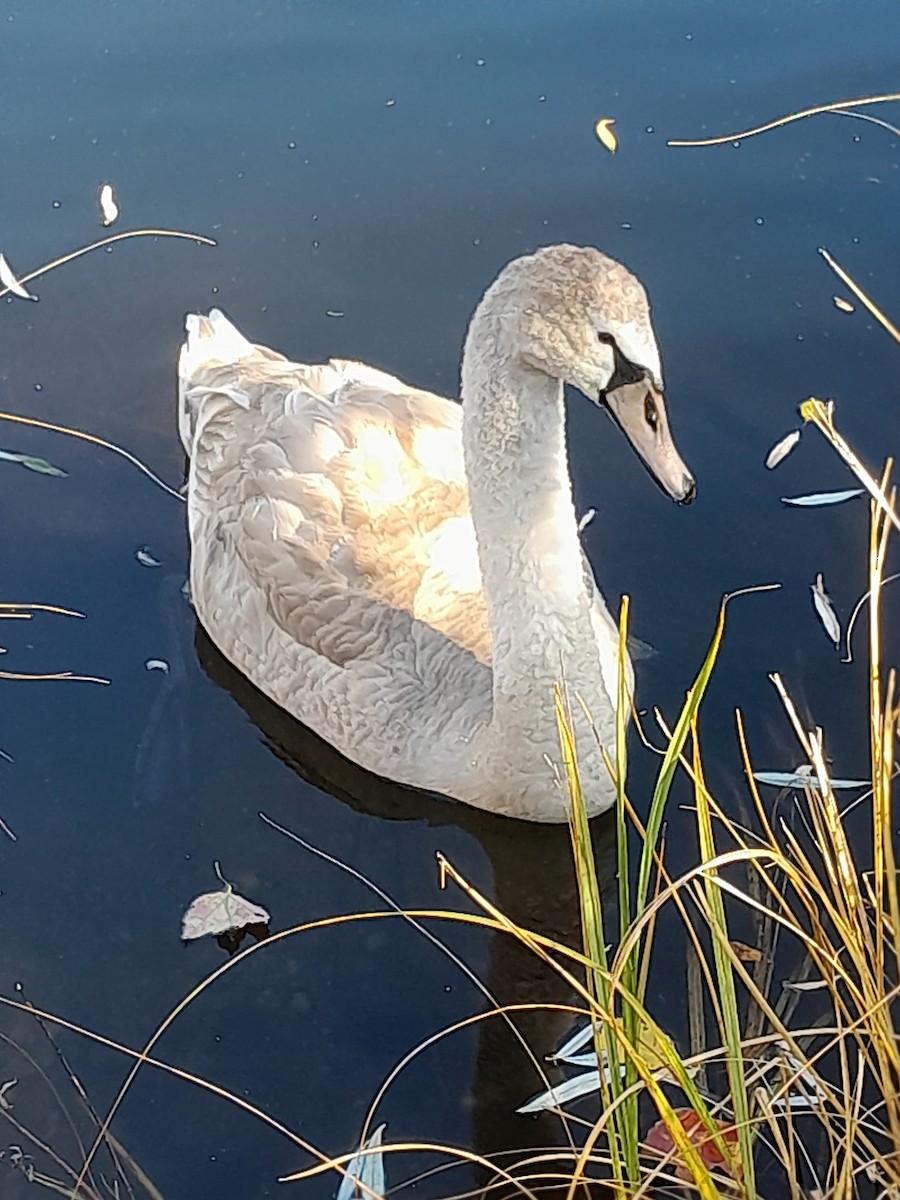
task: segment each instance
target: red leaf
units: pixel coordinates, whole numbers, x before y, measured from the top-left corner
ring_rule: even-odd
[[[697,1149],[700,1157],[707,1167],[729,1169],[726,1160],[696,1112],[691,1107],[681,1107],[673,1110],[693,1146]],[[675,1143],[664,1121],[660,1119],[649,1129],[644,1142],[645,1148],[663,1157],[675,1149]],[[737,1130],[733,1125],[712,1118],[722,1139],[728,1148],[736,1147],[738,1138]],[[676,1173],[679,1178],[690,1179],[690,1174],[680,1160],[676,1149],[677,1168]]]

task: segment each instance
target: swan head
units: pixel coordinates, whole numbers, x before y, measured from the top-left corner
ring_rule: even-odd
[[[486,298],[496,291],[495,311],[503,311],[501,335],[523,366],[572,385],[612,416],[661,488],[680,504],[690,504],[696,493],[695,481],[677,450],[669,426],[664,398],[660,356],[650,318],[649,305],[644,287],[627,268],[593,248],[553,244],[512,262],[503,270]]]

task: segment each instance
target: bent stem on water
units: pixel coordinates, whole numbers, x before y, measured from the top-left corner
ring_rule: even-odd
[[[218,243],[206,236],[189,232],[166,229],[141,229],[121,232],[104,238],[65,254],[18,278],[18,283],[23,285],[47,274],[51,271],[91,252],[122,241],[145,237],[160,237],[192,241],[196,243],[215,247]],[[5,287],[0,290],[0,299],[9,294],[12,289]]]

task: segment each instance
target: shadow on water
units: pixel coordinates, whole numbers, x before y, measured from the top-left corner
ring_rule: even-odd
[[[198,624],[195,642],[200,665],[212,681],[231,695],[262,734],[269,749],[304,780],[358,811],[388,821],[421,821],[430,826],[457,826],[478,839],[490,861],[494,878],[493,902],[516,924],[577,949],[581,947],[578,900],[568,827],[537,825],[497,816],[397,784],[362,770],[262,694],[226,660]],[[472,1150],[515,1171],[514,1163],[542,1147],[562,1146],[566,1141],[560,1117],[547,1113],[534,1118],[518,1115],[515,1109],[540,1088],[533,1065],[505,1021],[493,1018],[479,1023],[472,1087]],[[494,933],[491,938],[485,985],[499,1004],[577,1005],[577,999],[559,975],[511,936]],[[552,1053],[574,1021],[566,1012],[540,1009],[511,1017],[539,1062]],[[604,894],[606,920],[616,920],[614,829],[608,816],[592,821],[596,864]],[[565,1163],[545,1164],[537,1170],[565,1170]],[[549,1068],[551,1083],[557,1077]]]

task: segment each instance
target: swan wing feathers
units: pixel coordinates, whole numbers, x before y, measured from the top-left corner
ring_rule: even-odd
[[[215,309],[207,316],[189,315],[179,363],[179,427],[192,467],[191,524],[207,544],[221,537],[241,559],[251,585],[265,592],[269,614],[290,637],[336,664],[415,649],[419,622],[488,664],[490,643],[475,537],[469,513],[461,446],[461,405],[415,388],[386,373],[354,361],[336,359],[314,366],[293,363],[273,351],[249,343],[222,313]]]

